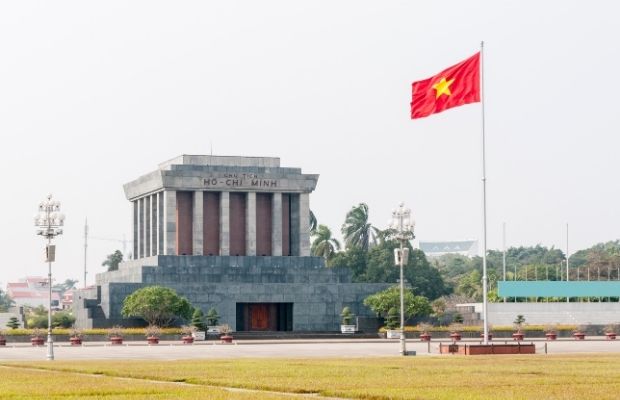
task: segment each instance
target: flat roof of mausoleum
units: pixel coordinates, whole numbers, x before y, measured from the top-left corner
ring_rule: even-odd
[[[231,156],[197,155],[180,155],[158,165],[158,169],[142,176],[124,185],[125,194],[129,201],[161,191],[209,191],[254,192],[309,193],[315,189],[319,174],[303,174],[300,168],[281,167],[279,157],[253,157]]]

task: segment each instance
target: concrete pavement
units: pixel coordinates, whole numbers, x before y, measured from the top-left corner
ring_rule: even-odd
[[[191,345],[184,345],[179,342],[162,342],[157,345],[150,346],[142,342],[129,342],[120,346],[113,346],[103,342],[86,343],[82,346],[71,346],[65,342],[55,342],[54,352],[56,360],[134,359],[206,359],[239,358],[358,358],[399,356],[399,344],[397,340],[374,339],[366,340],[345,340],[265,340],[241,341],[231,344],[221,344],[216,341],[202,342]],[[548,342],[544,340],[525,341],[522,343],[535,343],[537,354],[545,354],[545,347],[548,354],[590,353],[620,353],[620,341],[608,341],[601,338],[586,341],[562,340]],[[34,347],[29,344],[19,343],[0,348],[0,360],[45,360],[46,346]],[[407,343],[407,349],[416,351],[418,356],[438,356],[439,341],[427,343],[416,340]],[[463,341],[462,343],[480,343],[477,341]],[[494,343],[505,343],[497,339]]]

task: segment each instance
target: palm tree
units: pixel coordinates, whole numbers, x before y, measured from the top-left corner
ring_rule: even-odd
[[[345,241],[346,248],[353,247],[359,247],[364,251],[368,251],[370,244],[374,244],[379,230],[368,222],[369,211],[368,210],[368,205],[364,203],[360,203],[357,207],[354,207],[347,213],[345,221],[342,227],[342,231]]]
[[[309,219],[309,224],[310,234],[313,235],[314,235],[317,229],[318,222],[316,217],[312,210],[310,210],[309,215],[310,221]]]
[[[322,256],[327,260],[331,258],[336,252],[340,250],[341,246],[338,240],[332,237],[332,232],[327,226],[323,225],[319,225],[317,229],[313,235],[314,239],[311,246],[311,253],[315,256]]]

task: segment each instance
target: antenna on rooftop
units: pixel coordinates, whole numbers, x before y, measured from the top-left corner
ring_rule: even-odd
[[[87,285],[87,281],[86,283],[87,275],[87,260],[88,232],[88,228],[87,217],[85,218],[84,235],[84,279],[83,284],[86,289]]]

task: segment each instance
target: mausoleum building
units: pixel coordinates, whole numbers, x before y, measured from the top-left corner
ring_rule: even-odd
[[[86,328],[136,324],[140,321],[122,319],[121,313],[122,303],[125,297],[141,287],[156,285],[171,287],[205,312],[213,306],[221,316],[221,323],[227,323],[236,331],[334,331],[338,329],[340,311],[347,305],[359,316],[372,315],[361,303],[366,296],[385,288],[385,284],[352,284],[349,270],[326,268],[323,258],[310,256],[310,194],[316,187],[319,175],[302,173],[300,168],[281,167],[279,158],[182,155],[159,165],[156,170],[124,185],[124,189],[133,211],[133,258],[120,264],[119,270],[98,274],[95,288],[79,291],[74,297],[74,307],[78,325]]]

